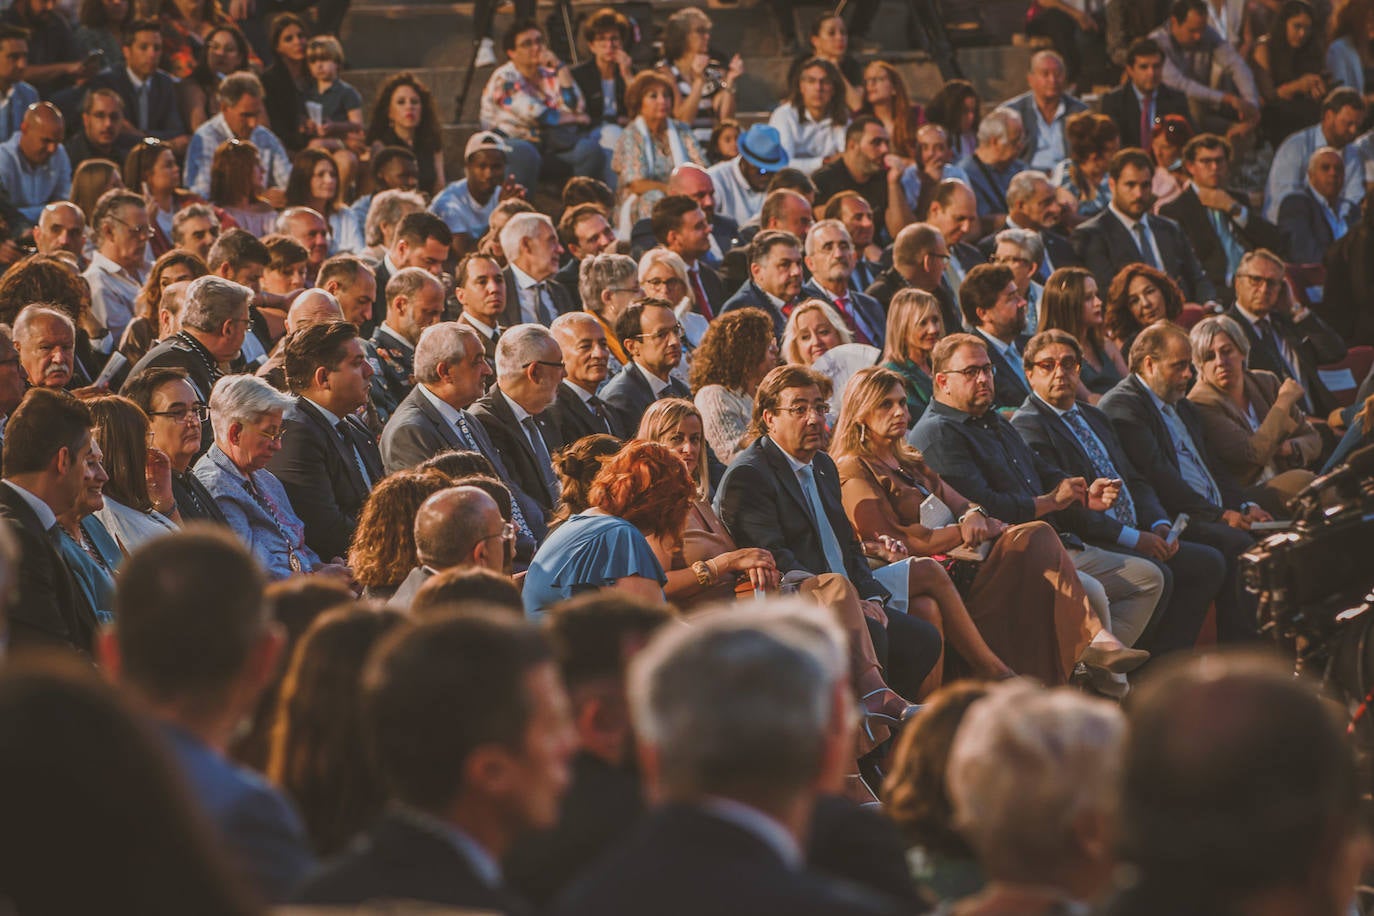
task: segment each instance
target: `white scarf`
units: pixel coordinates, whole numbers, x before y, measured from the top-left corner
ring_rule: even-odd
[[[669,142],[669,146],[672,163],[668,173],[686,163],[690,162],[683,141],[670,118],[665,126]],[[638,131],[643,139],[650,174],[656,173],[656,161],[658,154],[654,141],[644,120],[642,115],[635,118],[628,128]],[[621,206],[619,214],[619,233],[622,238],[629,238],[634,220],[633,215],[640,196],[636,194],[627,194]]]

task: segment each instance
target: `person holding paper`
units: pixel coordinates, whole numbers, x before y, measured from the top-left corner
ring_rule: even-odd
[[[875,541],[884,536],[896,539],[914,556],[983,557],[954,565],[954,580],[967,583],[961,590],[971,618],[986,644],[1018,674],[1033,676],[1052,686],[1066,683],[1078,661],[1108,670],[1142,662],[1147,654],[1127,649],[1101,625],[1075,566],[1053,527],[1041,520],[1010,526],[986,513],[943,480],[904,439],[908,415],[903,377],[890,369],[875,366],[858,371],[849,383],[830,451],[837,463],[846,514],[863,540]]]

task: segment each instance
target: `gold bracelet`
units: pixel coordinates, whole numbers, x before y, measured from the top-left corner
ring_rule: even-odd
[[[707,587],[714,583],[714,579],[707,564],[703,561],[697,561],[690,566],[700,586]]]

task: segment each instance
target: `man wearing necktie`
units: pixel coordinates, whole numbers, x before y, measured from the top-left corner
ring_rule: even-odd
[[[562,442],[571,443],[587,435],[608,434],[624,439],[625,434],[618,421],[597,393],[607,377],[610,354],[604,331],[595,317],[585,312],[573,312],[556,318],[550,330],[561,349],[566,374],[558,389],[555,402],[549,412],[555,423]]]
[[[91,81],[90,86],[114,89],[122,98],[127,120],[122,132],[132,143],[146,136],[166,141],[179,156],[188,148],[190,138],[176,95],[175,78],[158,66],[162,55],[162,35],[158,21],[154,19],[134,19],[124,25],[121,43],[122,61],[107,61],[107,69],[95,75]]]
[[[282,446],[267,465],[283,484],[293,509],[305,525],[305,544],[324,559],[346,556],[361,509],[374,485],[383,475],[382,460],[375,441],[354,415],[367,401],[373,371],[354,325],[343,321],[332,321],[300,327],[285,339],[286,380],[297,401],[284,416]]]
[[[998,264],[984,264],[970,270],[960,290],[960,301],[966,322],[986,341],[990,358],[994,367],[994,408],[1013,410],[1023,402],[1030,391],[1022,360],[1023,333],[1026,327],[1028,303],[1018,290],[1010,267]]]
[[[547,327],[558,314],[574,310],[575,306],[565,289],[555,281],[563,249],[552,221],[547,215],[536,213],[520,213],[512,217],[503,228],[500,237],[502,248],[507,254],[509,265],[506,270],[507,292],[506,308],[501,323],[510,327],[526,323],[540,324]]]
[[[883,308],[876,299],[854,289],[851,280],[857,255],[848,231],[839,220],[822,220],[811,227],[805,239],[806,265],[812,274],[812,279],[802,287],[802,296],[818,298],[833,305],[857,342],[881,349],[884,342],[886,319]]]
[[[713,318],[726,300],[719,275],[704,261],[711,248],[711,226],[707,215],[698,202],[685,194],[673,194],[664,197],[653,206],[652,221],[654,237],[662,247],[679,255],[687,267],[689,291],[699,313],[709,320]]]

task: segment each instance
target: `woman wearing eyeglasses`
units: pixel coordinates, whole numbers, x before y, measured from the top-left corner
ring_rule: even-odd
[[[1018,228],[1008,228],[997,233],[991,263],[1003,265],[1009,268],[1018,293],[1027,300],[1025,334],[1032,335],[1037,331],[1040,320],[1040,301],[1043,294],[1043,287],[1032,280],[1044,259],[1044,244],[1037,232]]]
[[[182,521],[201,520],[224,524],[226,520],[210,493],[190,469],[201,449],[202,425],[208,422],[209,409],[199,398],[184,369],[177,367],[163,366],[144,369],[123,385],[121,393],[140,407],[149,418],[148,442],[150,447],[164,454],[170,467],[171,496]]]
[[[1105,308],[1094,275],[1083,268],[1069,267],[1056,270],[1047,281],[1042,302],[1039,330],[1063,330],[1077,339],[1083,352],[1076,398],[1095,405],[1103,395],[1127,375],[1127,367],[1120,347],[1105,335]]]
[[[688,383],[692,351],[700,345],[710,323],[706,317],[698,312],[690,289],[686,264],[678,253],[662,248],[655,248],[644,253],[639,262],[638,276],[643,295],[672,303],[676,317],[683,330],[684,354],[682,361],[672,374],[684,383]]]
[[[284,411],[293,401],[256,376],[232,375],[221,378],[214,387],[209,403],[215,443],[195,465],[195,474],[214,499],[230,528],[254,555],[272,580],[303,573],[322,573],[353,578],[341,560],[326,564],[304,542],[304,525],[294,511],[282,484],[265,466],[281,446]]]

